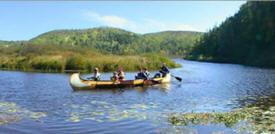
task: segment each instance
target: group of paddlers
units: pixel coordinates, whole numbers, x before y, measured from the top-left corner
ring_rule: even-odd
[[[110,79],[113,81],[120,81],[125,80],[125,73],[124,75],[123,69],[121,66],[118,71],[119,72],[114,71],[113,74],[113,75]],[[147,68],[143,68],[143,69],[141,68],[135,77],[135,79],[142,79],[146,80],[149,79],[150,72],[149,72]],[[159,73],[155,74],[154,78],[158,78],[165,77],[168,72],[169,74],[169,70],[165,63],[163,63],[163,65],[159,71]],[[99,81],[100,80],[100,76],[101,74],[99,73],[99,69],[97,68],[94,69],[94,75],[90,78],[96,81]]]

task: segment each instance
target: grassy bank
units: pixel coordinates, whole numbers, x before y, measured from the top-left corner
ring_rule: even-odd
[[[53,55],[33,56],[27,55],[29,56],[1,56],[0,65],[0,69],[16,70],[29,71],[34,71],[32,70],[47,72],[66,72],[66,70],[72,70],[79,71],[79,70],[87,72],[92,72],[94,67],[98,67],[101,72],[108,72],[116,70],[120,67],[123,67],[125,71],[136,71],[142,67],[146,67],[150,70],[156,70],[160,68],[163,62],[165,62],[169,68],[181,67],[172,61],[167,57],[154,54],[145,54],[137,56],[129,56],[109,55],[97,54],[92,56],[90,55],[82,55],[75,53],[77,54],[65,55]]]

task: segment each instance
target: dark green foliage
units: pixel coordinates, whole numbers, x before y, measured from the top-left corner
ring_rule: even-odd
[[[191,49],[191,52],[187,58],[189,59],[210,61],[223,62],[239,63],[249,65],[253,65],[267,67],[275,67],[275,6],[275,2],[247,2],[246,4],[242,5],[238,13],[233,16],[228,18],[218,27],[214,28],[200,38]]]

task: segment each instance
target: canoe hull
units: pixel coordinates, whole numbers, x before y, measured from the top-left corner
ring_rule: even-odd
[[[73,89],[78,90],[94,89],[99,88],[119,88],[135,86],[151,85],[158,84],[170,83],[171,79],[171,74],[167,74],[167,76],[163,78],[156,78],[149,80],[141,80],[143,79],[135,80],[115,81],[97,81],[85,80],[80,78],[79,73],[75,73],[71,75],[70,80],[70,84]]]

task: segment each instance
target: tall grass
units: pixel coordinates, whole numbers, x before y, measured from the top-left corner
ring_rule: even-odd
[[[99,68],[101,72],[108,72],[116,70],[120,67],[123,67],[125,71],[136,71],[140,68],[146,67],[151,70],[155,70],[160,68],[163,62],[165,62],[169,68],[179,67],[180,66],[169,59],[169,58],[155,54],[145,54],[138,56],[129,56],[107,55],[98,55],[100,54],[92,55],[93,54],[85,55],[81,55],[76,53],[76,54],[61,56],[63,55],[31,56],[23,56],[19,57],[13,56],[2,56],[0,60],[0,68],[15,70],[25,70],[23,71],[32,70],[38,70],[50,72],[63,72],[67,70],[81,70],[89,72],[92,72],[95,67]]]

